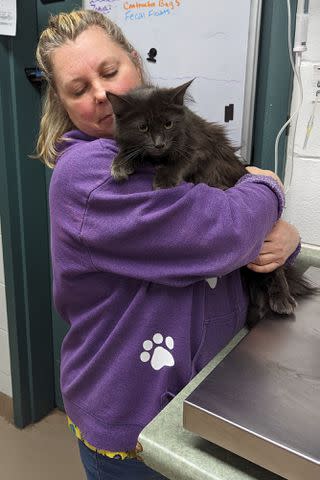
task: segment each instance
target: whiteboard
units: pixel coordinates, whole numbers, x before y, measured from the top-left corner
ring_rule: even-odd
[[[119,25],[130,42],[140,54],[152,82],[160,86],[175,86],[195,78],[189,90],[196,102],[188,106],[205,119],[225,124],[230,137],[235,145],[242,146],[241,154],[248,162],[251,143],[255,79],[260,13],[260,0],[154,0],[144,1],[102,0],[84,0],[83,7],[104,13]],[[148,61],[150,48],[154,48],[158,51],[154,62]],[[233,119],[225,115],[227,106],[233,106]]]

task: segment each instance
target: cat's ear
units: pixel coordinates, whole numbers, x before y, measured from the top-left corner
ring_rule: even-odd
[[[116,116],[121,116],[121,114],[125,112],[130,102],[127,100],[122,96],[116,95],[112,93],[106,91],[106,95],[112,106],[113,111]]]
[[[177,87],[172,89],[172,99],[176,105],[183,105],[184,101],[185,94],[188,88],[192,83],[195,80],[193,79]]]

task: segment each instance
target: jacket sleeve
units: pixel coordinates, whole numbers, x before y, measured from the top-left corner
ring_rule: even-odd
[[[288,257],[284,265],[287,267],[289,267],[293,265],[297,259],[297,258],[301,252],[302,245],[300,239],[300,241],[294,252]]]
[[[186,182],[175,188],[128,193],[121,192],[121,187],[115,188],[113,180],[109,179],[91,192],[87,202],[87,206],[81,229],[81,239],[86,247],[92,263],[96,270],[157,283],[183,287],[208,277],[222,276],[248,263],[257,257],[265,238],[281,214],[284,201],[281,189],[273,179],[264,176],[246,175],[236,186],[224,191],[202,184],[194,185]]]

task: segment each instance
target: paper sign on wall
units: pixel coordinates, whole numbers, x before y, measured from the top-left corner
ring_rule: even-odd
[[[0,0],[0,35],[4,35],[15,36],[16,34],[16,21],[17,17],[16,6],[16,0]]]

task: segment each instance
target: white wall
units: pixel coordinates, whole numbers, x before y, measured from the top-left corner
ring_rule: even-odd
[[[292,183],[287,194],[287,206],[285,211],[284,218],[295,225],[299,229],[303,242],[309,244],[320,247],[320,96],[316,111],[313,128],[306,148],[303,149],[308,121],[312,112],[315,98],[315,86],[314,66],[320,66],[320,0],[310,0],[309,9],[309,24],[307,42],[307,51],[303,53],[301,67],[304,97],[302,108],[298,120],[293,150],[294,154]],[[297,82],[295,81],[293,93],[292,113],[296,110],[298,95]],[[290,175],[291,149],[288,153],[288,157],[285,182],[289,181]],[[290,145],[294,128],[291,128],[288,143]],[[303,7],[303,0],[299,0],[298,11]]]
[[[12,397],[11,369],[10,365],[9,348],[8,331],[7,312],[5,290],[5,281],[3,263],[2,234],[1,236],[1,223],[0,226],[0,392],[4,393]]]

